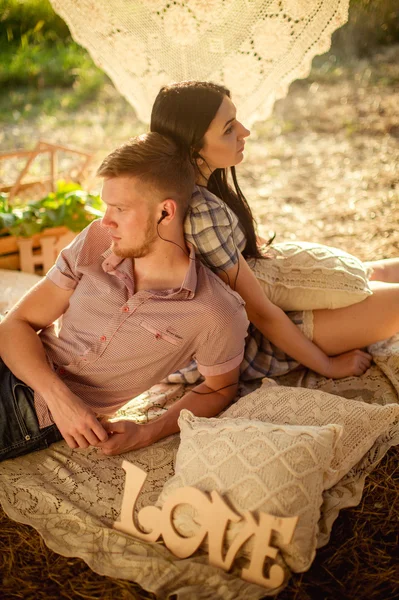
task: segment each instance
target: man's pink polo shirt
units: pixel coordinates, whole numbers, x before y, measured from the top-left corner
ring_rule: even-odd
[[[47,273],[47,278],[63,289],[74,290],[68,308],[60,320],[59,327],[49,326],[40,333],[47,357],[53,368],[71,390],[99,415],[111,415],[127,402],[178,369],[188,365],[192,359],[196,360],[200,371],[205,377],[224,374],[239,366],[243,358],[248,322],[242,298],[197,260],[191,260],[184,281],[179,289],[161,291],[141,290],[135,293],[132,259],[123,259],[111,253],[111,237],[98,220],[90,224],[59,256],[55,266]],[[45,427],[53,422],[43,398],[36,392],[35,405],[40,427]]]

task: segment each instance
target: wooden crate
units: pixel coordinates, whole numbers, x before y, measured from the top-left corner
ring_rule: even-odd
[[[55,191],[57,178],[64,179],[82,184],[88,176],[88,170],[92,157],[90,153],[77,149],[40,140],[32,150],[21,150],[9,151],[0,153],[0,161],[21,160],[24,164],[17,174],[15,181],[11,183],[0,182],[0,192],[5,192],[9,194],[8,199],[11,204],[17,195],[24,200],[36,200],[44,196],[50,191]],[[46,230],[29,238],[19,238],[12,236],[0,237],[0,269],[20,270],[29,273],[45,274],[53,264],[58,254],[76,235],[65,227],[54,227]],[[30,169],[36,157],[43,155],[49,162],[49,175],[38,178],[29,178]],[[64,173],[59,167],[59,153],[69,154],[73,156],[74,163],[73,172]]]
[[[10,236],[0,238],[0,269],[7,269],[20,270],[29,273],[34,273],[45,274],[51,267],[54,263],[57,256],[62,249],[72,241],[77,234],[64,227],[60,227],[50,228],[29,238]]]
[[[0,192],[7,192],[9,195],[9,202],[13,201],[17,194],[25,196],[25,191],[29,193],[31,199],[45,195],[50,191],[55,191],[56,183],[57,179],[64,179],[82,184],[88,176],[88,170],[93,156],[88,152],[58,144],[50,143],[40,139],[32,150],[21,150],[9,151],[0,153],[0,161],[21,160],[25,161],[23,167],[17,174],[15,181],[7,184],[0,181]],[[40,178],[29,178],[29,172],[36,158],[42,155],[47,158],[49,167],[49,174]],[[59,159],[60,153],[67,154],[73,156],[76,162],[72,170],[66,173],[59,169]]]

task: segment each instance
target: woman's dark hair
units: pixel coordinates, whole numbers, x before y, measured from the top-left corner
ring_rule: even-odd
[[[225,87],[209,82],[187,81],[162,87],[156,98],[152,109],[150,130],[173,138],[187,150],[195,167],[198,169],[195,159],[203,146],[205,134],[216,114],[225,96],[230,97],[230,91]],[[258,258],[262,257],[257,246],[256,239],[255,222],[250,208],[238,184],[234,165],[230,169],[235,190],[228,184],[227,169],[216,169],[209,178],[207,188],[226,203],[236,215],[246,234],[246,245],[243,252],[245,258],[253,257]]]

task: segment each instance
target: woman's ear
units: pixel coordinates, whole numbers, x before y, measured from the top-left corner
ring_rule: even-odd
[[[200,154],[195,150],[192,153],[192,158],[194,159],[198,166],[200,166],[205,163],[204,162],[204,161]]]

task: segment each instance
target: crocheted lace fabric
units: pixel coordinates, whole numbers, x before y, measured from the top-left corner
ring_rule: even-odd
[[[167,83],[192,79],[212,81],[226,85],[231,91],[240,111],[240,117],[250,125],[255,121],[268,118],[275,100],[284,97],[292,80],[308,76],[314,55],[325,53],[330,47],[332,33],[347,21],[349,0],[188,0],[184,1],[154,0],[51,0],[53,7],[67,23],[74,39],[88,50],[97,65],[107,73],[117,88],[136,110],[139,119],[148,123],[153,102],[161,86]]]
[[[310,310],[325,308],[332,309],[351,305],[361,301],[372,293],[369,286],[370,269],[358,259],[343,250],[316,243],[296,241],[286,241],[270,247],[268,259],[249,259],[248,263],[265,293],[270,300],[285,311]]]

